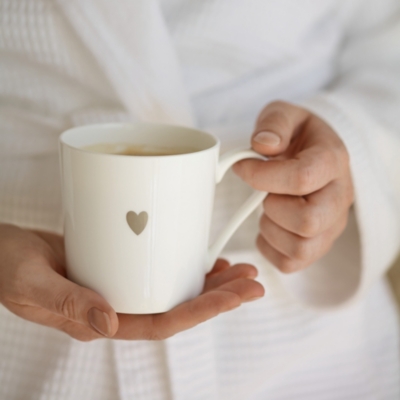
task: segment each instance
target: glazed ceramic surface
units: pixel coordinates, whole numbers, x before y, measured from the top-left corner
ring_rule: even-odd
[[[223,155],[219,161],[219,142],[215,137],[207,133],[188,128],[165,125],[140,123],[135,125],[119,124],[108,124],[84,126],[66,131],[60,136],[61,167],[62,173],[65,239],[68,278],[101,294],[118,313],[157,313],[169,310],[180,303],[201,293],[205,275],[212,267],[224,245],[238,227],[265,197],[266,193],[255,192],[233,217],[231,221],[210,249],[208,245],[215,186],[222,178],[227,169],[237,161],[246,158],[266,159],[251,150],[234,151]],[[82,148],[99,143],[128,143],[136,145],[153,145],[171,148],[184,147],[195,149],[191,153],[157,156],[130,156],[91,152]]]

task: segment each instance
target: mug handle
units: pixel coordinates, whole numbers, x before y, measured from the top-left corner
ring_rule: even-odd
[[[210,272],[218,257],[226,244],[233,234],[244,221],[266,197],[269,193],[256,190],[235,213],[232,217],[229,222],[219,235],[215,242],[208,248],[207,272]],[[218,164],[216,176],[216,184],[220,183],[228,169],[236,162],[244,159],[253,158],[266,161],[268,158],[250,149],[236,149],[225,153],[221,156]]]

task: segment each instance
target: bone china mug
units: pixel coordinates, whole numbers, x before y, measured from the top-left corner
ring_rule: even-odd
[[[219,140],[212,135],[198,130],[177,126],[143,123],[131,125],[118,123],[81,126],[65,131],[60,137],[61,166],[65,244],[67,264],[67,275],[69,279],[102,295],[118,313],[143,314],[164,312],[201,293],[206,273],[210,271],[224,245],[239,226],[265,197],[266,193],[257,191],[239,208],[214,244],[208,249],[209,232],[213,207],[215,186],[234,163],[245,158],[267,159],[251,150],[239,150],[224,154],[219,160]],[[85,147],[104,144],[112,145],[121,143],[142,146],[155,146],[174,149],[179,148],[192,149],[183,154],[163,155],[123,155],[90,151]]]

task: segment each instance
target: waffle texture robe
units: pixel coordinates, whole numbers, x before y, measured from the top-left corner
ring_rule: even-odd
[[[400,236],[400,1],[389,0],[0,0],[0,221],[40,229],[62,232],[62,223],[58,158],[58,135],[67,128],[87,123],[139,120],[193,125],[218,135],[225,149],[248,144],[257,113],[270,101],[278,99],[294,102],[320,116],[336,130],[349,151],[356,198],[347,229],[325,257],[300,273],[282,277],[255,249],[259,213],[255,212],[232,238],[223,255],[233,262],[250,262],[258,266],[266,296],[162,342],[100,340],[81,344],[62,333],[18,318],[0,305],[0,399],[191,400],[351,400],[400,399],[399,332],[395,304],[383,275],[398,251]],[[252,190],[230,173],[217,189],[212,235],[212,239]]]

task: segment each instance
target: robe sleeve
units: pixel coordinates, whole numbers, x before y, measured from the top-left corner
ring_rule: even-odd
[[[366,293],[371,286],[385,274],[399,251],[400,241],[400,2],[391,0],[368,0],[359,2],[358,7],[353,10],[353,17],[343,22],[347,34],[337,55],[336,77],[329,87],[298,104],[309,110],[327,122],[342,139],[350,155],[352,177],[355,190],[355,202],[352,208],[347,228],[327,255],[304,271],[291,275],[281,275],[282,282],[296,298],[309,306],[320,308],[336,308],[355,301]]]

